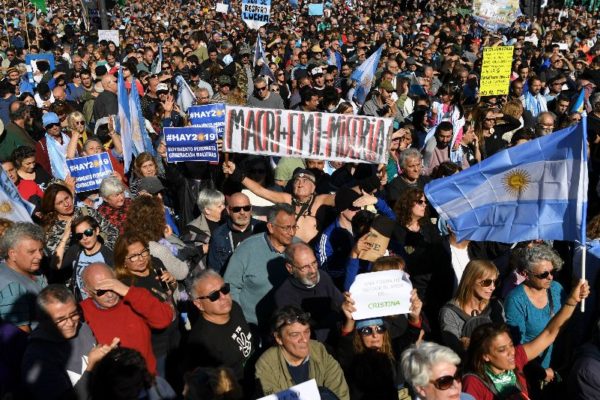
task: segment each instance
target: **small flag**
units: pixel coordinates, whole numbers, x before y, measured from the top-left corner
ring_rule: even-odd
[[[585,89],[582,88],[578,96],[572,106],[570,112],[573,113],[577,112],[578,113],[582,113],[586,109],[584,108],[585,102]]]
[[[178,86],[178,90],[177,103],[180,108],[183,112],[187,112],[188,108],[194,104],[196,100],[196,98],[193,92],[185,80],[181,75],[177,75],[175,79]]]
[[[155,58],[151,66],[150,71],[151,74],[160,74],[162,70],[162,63],[163,59],[162,44],[159,44],[159,49],[158,54]]]
[[[359,66],[351,75],[351,79],[357,82],[356,90],[354,95],[357,99],[359,104],[363,104],[371,88],[382,52],[383,47],[382,46]]]
[[[254,54],[253,61],[253,65],[255,68],[258,62],[261,58],[264,62],[265,56],[264,51],[263,49],[260,35],[257,36],[257,41],[256,41]]]

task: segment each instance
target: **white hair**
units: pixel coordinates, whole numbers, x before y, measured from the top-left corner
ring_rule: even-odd
[[[457,365],[461,362],[460,358],[454,351],[447,347],[431,342],[422,342],[418,347],[414,345],[403,352],[401,356],[401,364],[402,372],[405,378],[413,387],[420,386],[425,386],[431,381],[431,373],[433,366],[439,363],[444,362]]]

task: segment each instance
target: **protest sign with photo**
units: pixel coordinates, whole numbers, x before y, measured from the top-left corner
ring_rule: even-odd
[[[390,131],[394,120],[388,118],[287,110],[263,109],[227,105],[226,109],[224,147],[224,151],[241,153],[317,159],[331,161],[352,162],[387,163]]]
[[[101,183],[104,178],[113,174],[113,168],[108,153],[103,152],[98,154],[66,160],[66,163],[69,170],[69,174],[76,179],[75,189],[77,193],[85,192],[99,189]]]
[[[494,47],[485,47],[483,54],[483,61],[480,84],[480,96],[505,95],[509,93],[510,80],[513,57],[514,46],[496,46]]]
[[[480,0],[473,0],[473,17],[480,25],[487,29],[494,31],[503,28],[509,28],[521,13],[519,2],[518,0],[496,0],[492,1]]]
[[[383,271],[359,274],[350,288],[350,292],[355,303],[356,310],[352,315],[354,320],[381,317],[391,315],[405,314],[409,313],[410,307],[410,300],[412,285],[407,275],[402,270],[389,270]]]
[[[241,15],[242,19],[250,29],[258,29],[262,26],[266,25],[270,21],[271,0],[243,0],[242,2]]]
[[[207,127],[211,126],[216,128],[217,135],[221,138],[223,137],[225,126],[225,104],[221,103],[215,103],[217,104],[199,105],[195,105],[188,108],[187,112],[192,126],[203,127]]]
[[[218,147],[216,141],[218,138],[215,127],[210,126],[204,127],[164,128],[164,132],[167,149],[167,162],[173,162],[196,161],[205,161],[216,162],[219,160]]]

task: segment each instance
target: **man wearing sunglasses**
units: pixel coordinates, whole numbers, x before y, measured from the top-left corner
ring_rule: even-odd
[[[244,368],[255,349],[255,340],[245,319],[240,305],[232,300],[230,292],[230,285],[224,281],[218,273],[210,269],[202,272],[194,281],[192,285],[192,291],[193,303],[200,312],[200,316],[191,330],[186,351],[186,370],[189,371],[199,366],[208,367],[224,366],[232,369],[239,382],[244,378]]]
[[[43,115],[42,122],[47,134],[36,143],[36,162],[40,164],[46,171],[53,176],[60,178],[63,172],[65,177],[67,173],[66,158],[67,150],[70,141],[70,137],[62,131],[60,119],[56,113],[48,112]]]
[[[264,223],[252,217],[252,207],[249,198],[244,194],[240,192],[231,195],[228,200],[227,210],[229,218],[227,219],[226,223],[220,226],[212,233],[208,256],[208,267],[218,272],[222,272],[231,255],[240,243],[252,235],[259,232],[264,232],[265,228]]]
[[[66,286],[59,284],[52,284],[42,290],[37,298],[37,305],[40,312],[40,324],[31,334],[23,359],[22,369],[28,397],[35,399],[68,398],[87,398],[87,385],[90,373],[94,367],[107,353],[118,345],[120,339],[114,338],[110,344],[102,345],[96,345],[96,341],[89,326],[83,321],[74,296]]]
[[[84,270],[82,277],[88,298],[80,303],[85,318],[98,342],[105,345],[112,343],[114,337],[118,337],[122,346],[134,349],[141,353],[151,374],[156,374],[156,359],[153,351],[151,339],[151,329],[164,329],[170,325],[173,317],[173,310],[171,305],[156,298],[147,290],[141,287],[127,286],[116,279],[114,270],[104,263],[92,263]]]
[[[253,82],[254,90],[248,99],[247,105],[250,107],[276,109],[285,109],[283,100],[279,94],[269,90],[269,86],[266,79],[263,77],[257,77]]]

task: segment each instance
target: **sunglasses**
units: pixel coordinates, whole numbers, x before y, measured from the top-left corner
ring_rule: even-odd
[[[499,279],[484,279],[479,282],[479,285],[483,287],[488,287],[492,285],[496,286],[497,288],[500,282]]]
[[[95,290],[94,292],[97,297],[101,297],[107,293],[108,292],[110,292],[110,290],[100,289],[99,290]]]
[[[384,326],[378,326],[372,327],[368,326],[370,327],[364,327],[358,330],[358,333],[362,336],[370,336],[374,334],[375,333],[379,334],[383,334],[388,329]]]
[[[242,211],[249,212],[251,211],[252,207],[251,205],[247,205],[245,206],[239,206],[231,207],[230,210],[234,213],[238,213]]]
[[[263,87],[255,87],[257,91],[263,91],[267,89],[267,87],[265,86]]]
[[[78,125],[84,126],[85,125],[85,121],[81,120],[83,121],[74,121],[75,124]]]
[[[531,273],[531,275],[539,279],[546,279],[551,275],[554,277],[558,271],[555,269],[551,269],[553,270],[542,272],[544,273],[536,274]]]
[[[443,376],[430,382],[433,384],[436,389],[441,390],[446,390],[450,389],[453,385],[454,381],[460,382],[461,380],[461,375],[458,369],[454,376],[446,375],[448,376]]]
[[[309,312],[298,315],[292,317],[279,322],[276,326],[275,330],[277,331],[287,325],[291,325],[297,322],[303,325],[307,325],[310,321],[311,315]]]
[[[93,236],[94,232],[95,231],[91,228],[87,228],[83,233],[76,233],[74,234],[74,238],[78,241],[82,239],[84,236],[89,237]]]
[[[197,300],[206,299],[210,300],[210,302],[214,302],[218,300],[219,299],[221,294],[226,295],[230,293],[230,285],[229,283],[225,283],[221,288],[217,290],[210,293],[209,295],[205,296],[201,296],[196,298]]]

